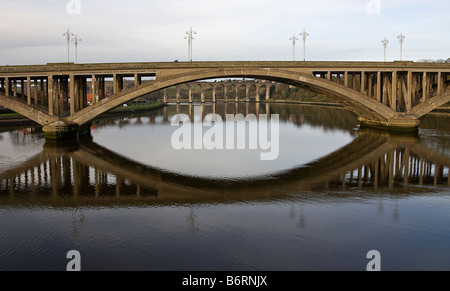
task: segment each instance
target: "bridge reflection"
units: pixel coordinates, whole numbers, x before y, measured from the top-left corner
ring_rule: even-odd
[[[252,113],[258,118],[260,114],[267,114],[269,119],[271,114],[278,114],[281,120],[287,120],[296,126],[300,126],[307,124],[313,127],[320,127],[326,130],[342,130],[353,134],[355,126],[357,123],[357,116],[352,112],[345,110],[341,107],[332,105],[328,106],[294,106],[290,107],[283,104],[240,103],[232,104],[225,103],[221,104],[211,103],[187,103],[185,104],[175,104],[161,109],[145,113],[137,113],[130,117],[130,113],[126,112],[123,118],[117,118],[117,115],[113,114],[108,118],[108,114],[102,116],[93,123],[94,128],[98,128],[111,125],[116,125],[123,127],[131,124],[136,125],[140,125],[162,123],[170,123],[173,116],[180,113],[188,115],[192,122],[194,119],[194,108],[197,106],[201,107],[202,119],[207,115],[213,113],[219,115],[223,120],[227,120],[227,114],[235,115],[240,114],[246,116]]]
[[[367,195],[376,195],[377,191],[403,194],[428,193],[436,186],[450,186],[449,174],[450,158],[432,150],[421,143],[420,139],[412,137],[393,136],[385,133],[364,130],[360,131],[354,141],[342,148],[312,163],[296,168],[266,176],[258,176],[243,180],[226,180],[195,177],[167,172],[130,160],[95,143],[90,139],[85,139],[74,145],[62,145],[46,141],[43,151],[16,168],[5,171],[0,174],[0,205],[47,204],[58,206],[120,204],[162,204],[185,203],[190,204],[213,203],[230,203],[254,200],[271,200],[288,198],[305,190],[325,191],[330,195],[340,195],[338,190],[347,189],[364,189]],[[355,191],[356,195],[362,195],[360,191]]]

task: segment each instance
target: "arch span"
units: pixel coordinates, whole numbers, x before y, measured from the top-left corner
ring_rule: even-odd
[[[238,69],[222,68],[215,70],[203,70],[193,71],[186,73],[161,76],[154,81],[143,84],[134,88],[121,92],[77,112],[69,117],[69,121],[82,125],[90,121],[101,114],[110,110],[122,104],[146,94],[179,84],[208,79],[234,77],[242,77],[269,80],[307,88],[311,90],[325,95],[341,103],[361,117],[378,122],[386,122],[399,116],[397,112],[385,105],[367,96],[362,93],[339,84],[307,74],[285,70],[264,68],[242,68]]]
[[[0,94],[0,106],[7,108],[26,117],[27,118],[41,125],[45,125],[52,122],[53,122],[59,119],[55,117],[52,117],[41,110],[33,107],[25,103],[18,100],[12,99]]]

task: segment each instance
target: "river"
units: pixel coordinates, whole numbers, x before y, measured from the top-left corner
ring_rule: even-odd
[[[265,271],[338,270],[365,270],[372,260],[366,256],[372,249],[379,252],[382,270],[450,270],[450,192],[449,188],[450,146],[450,116],[431,114],[422,119],[418,135],[399,135],[359,128],[356,115],[341,108],[280,104],[208,104],[173,104],[157,110],[137,115],[99,118],[92,123],[90,136],[67,142],[47,142],[40,128],[23,128],[0,132],[0,270],[65,270],[69,260],[66,256],[71,249],[80,252],[82,270]],[[179,128],[170,123],[176,117],[193,120],[192,126],[204,124],[213,113],[225,132],[226,116],[254,116],[258,119],[246,124],[245,135],[251,135],[251,124],[261,129],[261,117],[267,117],[267,125],[279,125],[270,129],[271,140],[272,159],[260,158],[269,151],[259,143],[252,149],[249,141],[244,149],[228,148],[209,150],[204,142],[197,144],[199,149],[176,149],[173,138]],[[212,125],[200,128],[199,136],[204,137]]]

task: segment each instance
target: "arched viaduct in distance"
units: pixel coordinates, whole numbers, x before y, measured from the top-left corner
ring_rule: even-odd
[[[371,126],[387,128],[393,130],[417,130],[419,118],[440,106],[450,102],[450,94],[448,89],[450,82],[450,64],[434,63],[394,62],[390,63],[378,62],[197,62],[177,63],[164,63],[67,64],[53,64],[30,66],[0,66],[0,105],[13,110],[43,125],[49,139],[61,137],[66,133],[71,134],[80,126],[86,124],[99,115],[143,95],[179,84],[201,80],[221,78],[252,78],[280,82],[309,89],[341,104],[358,115],[361,123]],[[89,79],[94,93],[93,103],[88,106],[87,99],[87,84]],[[105,83],[108,79],[113,81],[113,93],[110,97],[105,95]],[[134,87],[124,90],[123,86],[124,78],[134,79]],[[152,81],[142,82],[142,80],[150,77]]]

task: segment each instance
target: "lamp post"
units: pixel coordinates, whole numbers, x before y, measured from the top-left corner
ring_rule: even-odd
[[[81,41],[80,37],[79,39],[76,33],[74,38],[72,38],[72,42],[73,40],[75,44],[75,55],[76,59],[75,63],[77,63],[77,51],[78,41]]]
[[[186,32],[185,40],[186,39],[188,39],[188,58],[192,63],[192,46],[193,34],[197,34],[196,32],[192,30],[192,27],[190,27],[190,30]]]
[[[386,62],[386,49],[389,42],[386,38],[386,36],[382,41],[384,49],[384,62]]]
[[[298,40],[298,39],[295,35],[294,33],[293,36],[289,39],[292,40],[293,48],[293,61],[295,61],[295,48],[296,40]]]
[[[68,28],[67,32],[64,33],[63,36],[66,36],[67,44],[67,50],[68,64],[70,61],[70,37],[74,35],[70,33],[69,28]]]
[[[399,39],[400,45],[400,61],[402,61],[402,49],[403,43],[406,37],[401,33],[397,38]]]
[[[306,59],[306,39],[308,35],[309,37],[309,33],[306,32],[304,28],[303,32],[300,33],[301,36],[302,34],[303,44],[304,59],[303,61],[307,60]]]

